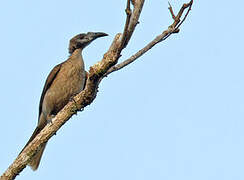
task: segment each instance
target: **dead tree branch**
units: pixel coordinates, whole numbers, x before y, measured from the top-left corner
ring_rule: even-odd
[[[121,50],[126,47],[126,43],[127,41],[126,39],[128,35],[127,36],[128,28],[130,22],[131,12],[132,14],[130,6],[130,0],[127,0],[127,8],[125,10],[127,16],[126,21],[124,28],[123,34],[122,35],[121,46],[120,48]]]
[[[80,93],[74,97],[74,101],[70,101],[52,120],[52,123],[49,123],[23,151],[19,155],[15,160],[2,175],[0,178],[0,180],[12,180],[24,169],[31,159],[43,144],[49,140],[59,129],[59,128],[69,120],[71,116],[75,114],[80,110],[84,108],[88,105],[92,103],[95,98],[98,91],[98,87],[100,82],[105,76],[126,66],[134,61],[146,52],[155,45],[160,42],[168,38],[173,33],[179,32],[179,28],[186,18],[192,6],[193,0],[188,3],[183,5],[178,14],[174,17],[172,7],[170,11],[174,20],[173,24],[166,30],[160,35],[155,38],[155,39],[142,49],[128,59],[121,63],[116,65],[120,56],[121,51],[125,48],[129,41],[134,31],[137,24],[144,4],[144,0],[133,0],[133,10],[131,13],[130,4],[130,0],[127,0],[126,15],[127,15],[125,24],[123,34],[117,34],[114,39],[108,51],[104,54],[103,59],[91,67],[90,67],[86,84],[85,89]],[[189,8],[183,20],[180,20],[185,9]]]
[[[191,9],[193,2],[193,0],[192,0],[188,3],[183,5],[176,16],[175,16],[171,5],[169,3],[169,10],[174,21],[168,28],[167,30],[163,31],[163,33],[159,35],[153,40],[149,43],[143,48],[126,60],[110,68],[106,74],[106,76],[115,71],[117,71],[128,65],[133,62],[144,54],[154,46],[159,43],[165,40],[171,35],[174,33],[178,33],[179,32],[179,28],[185,20],[187,17]],[[185,15],[184,16],[183,20],[180,20],[184,12],[188,7],[188,9]]]

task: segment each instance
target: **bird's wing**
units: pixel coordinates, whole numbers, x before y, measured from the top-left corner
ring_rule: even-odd
[[[40,115],[42,111],[42,105],[44,97],[47,91],[56,77],[61,68],[61,67],[63,63],[56,65],[49,74],[46,80],[41,96],[39,106],[39,118],[40,116]]]

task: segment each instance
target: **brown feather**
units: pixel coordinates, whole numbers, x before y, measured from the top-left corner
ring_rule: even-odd
[[[46,93],[46,92],[51,85],[53,81],[57,75],[60,70],[63,63],[59,63],[61,64],[56,65],[49,74],[46,80],[41,96],[39,104],[39,118],[42,111],[42,105],[44,97]]]
[[[35,171],[35,169],[36,171],[40,163],[41,158],[47,143],[45,143],[40,149],[33,157],[30,163],[28,164],[31,168],[31,169]]]

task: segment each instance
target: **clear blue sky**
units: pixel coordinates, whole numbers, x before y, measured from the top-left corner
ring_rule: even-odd
[[[182,27],[180,32],[157,46],[133,64],[111,75],[102,82],[97,97],[94,102],[81,113],[75,116],[58,131],[57,135],[50,140],[46,149],[38,171],[34,172],[28,167],[15,179],[22,180],[56,179],[117,180],[230,180],[244,180],[244,94],[243,27],[243,1],[196,1],[189,17]],[[1,143],[0,154],[0,173],[4,171],[16,157],[29,138],[37,123],[38,107],[40,95],[46,78],[51,69],[57,64],[67,59],[68,55],[68,42],[71,37],[81,32],[94,31],[102,31],[107,33],[111,36],[99,39],[86,48],[83,54],[87,69],[101,58],[109,46],[115,34],[122,31],[125,19],[124,11],[126,0],[112,1],[80,1],[76,0],[62,1],[55,0],[51,1],[44,0],[40,1],[23,0],[25,1],[1,1],[0,6],[0,44],[1,60],[0,83],[1,115],[0,138]],[[124,60],[141,48],[154,37],[168,27],[172,21],[167,8],[167,0],[146,1],[139,24],[131,41],[120,60]],[[185,0],[177,1],[172,0],[171,4],[177,9]]]

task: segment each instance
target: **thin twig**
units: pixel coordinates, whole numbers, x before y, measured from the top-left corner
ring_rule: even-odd
[[[149,50],[158,43],[163,41],[165,40],[172,34],[179,32],[179,28],[185,20],[187,17],[191,9],[193,2],[193,0],[192,0],[188,3],[183,5],[176,16],[175,15],[174,21],[168,28],[168,29],[163,32],[163,33],[159,35],[153,40],[149,43],[143,48],[126,60],[110,68],[105,75],[107,75],[106,76],[115,71],[117,71],[128,65],[133,62]],[[180,21],[180,19],[182,16],[186,8],[188,8],[188,10],[184,17],[182,21]],[[169,7],[172,17],[174,17],[173,9],[172,8],[170,4],[171,9]]]
[[[175,20],[175,16],[171,5],[170,2],[168,2],[169,8],[168,8],[171,14],[173,19]]]
[[[126,47],[127,43],[128,43],[126,39],[127,37],[128,31],[128,27],[130,22],[131,14],[130,4],[130,0],[127,0],[127,6],[125,10],[127,16],[126,18],[126,22],[124,28],[123,34],[122,35],[121,46],[120,48],[121,50]]]
[[[187,4],[185,4],[183,5],[184,9],[188,8],[188,10],[183,19],[175,28],[175,29],[179,29],[179,28],[185,20],[187,17],[191,9],[193,2],[193,0],[192,0]]]
[[[127,45],[132,36],[133,33],[137,24],[139,24],[139,17],[143,8],[143,7],[145,0],[136,0],[134,3],[134,8],[130,18],[130,21],[128,27],[127,33],[126,40],[125,44]]]

